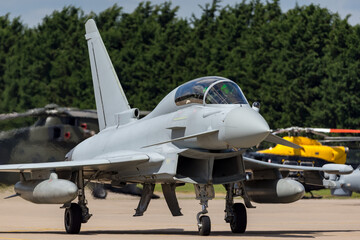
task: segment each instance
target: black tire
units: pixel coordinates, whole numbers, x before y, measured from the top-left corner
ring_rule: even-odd
[[[81,208],[78,204],[74,203],[71,203],[71,207],[66,209],[65,211],[64,218],[65,229],[68,234],[78,234],[80,231],[82,220],[82,212]]]
[[[243,233],[246,231],[247,223],[247,215],[245,206],[241,203],[235,203],[233,206],[233,213],[234,215],[232,221],[230,222],[230,226],[233,233]]]
[[[201,227],[199,227],[199,235],[204,236],[208,236],[210,234],[211,230],[211,222],[209,217],[207,216],[202,216],[201,215],[200,220]]]
[[[93,197],[97,199],[106,199],[107,195],[107,191],[105,189],[102,185],[98,186],[95,186],[95,187],[92,192]]]

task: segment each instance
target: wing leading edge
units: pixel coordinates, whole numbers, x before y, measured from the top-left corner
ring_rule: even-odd
[[[76,161],[64,161],[56,162],[40,163],[18,164],[12,164],[0,165],[0,172],[28,172],[40,170],[75,170],[79,169],[88,170],[105,170],[114,168],[130,164],[136,164],[143,163],[149,161],[160,161],[165,159],[162,155],[155,153],[147,153],[137,152],[131,153],[127,152],[125,153],[121,153],[115,156],[111,156],[102,158],[88,160]]]
[[[286,165],[273,163],[269,163],[258,160],[253,159],[251,158],[243,157],[245,164],[246,169],[254,170],[256,171],[261,170],[274,169],[285,170],[306,171],[322,171],[331,174],[348,174],[352,173],[353,169],[352,167],[348,165],[338,164],[326,164],[322,167],[314,167],[300,166]]]

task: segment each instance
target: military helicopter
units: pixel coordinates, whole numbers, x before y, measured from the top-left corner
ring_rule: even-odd
[[[12,113],[0,114],[0,121],[7,120],[11,120],[24,117],[37,117],[38,119],[32,126],[0,132],[0,164],[17,163],[26,163],[53,162],[63,160],[63,156],[70,150],[80,142],[98,132],[97,115],[96,111],[92,110],[82,110],[74,108],[59,107],[57,104],[49,104],[42,108],[31,109],[23,113]],[[10,173],[1,173],[0,178],[0,182],[7,184],[13,184],[19,179],[18,175]]]
[[[347,155],[349,152],[349,148],[345,146],[332,146],[324,145],[321,143],[340,142],[345,142],[360,141],[360,137],[351,137],[347,136],[333,137],[326,134],[335,133],[349,133],[353,134],[360,133],[360,130],[350,129],[311,128],[293,127],[283,129],[279,129],[272,132],[275,135],[285,133],[289,135],[282,138],[286,140],[301,146],[303,148],[297,149],[284,146],[279,144],[274,147],[254,152],[250,152],[246,153],[246,156],[267,162],[288,165],[294,165],[320,167],[327,163],[346,164],[347,162]],[[304,185],[306,192],[309,192],[313,198],[312,190],[316,190],[324,188],[322,180],[323,176],[319,177],[319,172],[308,172],[304,173],[300,172],[290,172],[288,176],[298,180]],[[324,140],[318,140],[303,136],[300,136],[300,133],[308,133],[319,136]],[[312,178],[314,185],[304,184],[306,178]],[[354,167],[357,164],[350,164]]]
[[[78,144],[87,138],[96,134],[99,130],[96,110],[84,110],[75,108],[61,107],[55,104],[49,104],[44,107],[27,110],[26,112],[20,113],[15,112],[11,113],[0,114],[0,121],[11,120],[27,117],[36,117],[37,121],[31,126],[5,131],[0,131],[0,164],[21,163],[28,163],[51,162],[62,161],[66,153]],[[106,198],[108,189],[113,192],[122,193],[140,196],[142,191],[134,185],[130,185],[119,188],[115,188],[110,185],[98,184],[88,184],[94,197],[102,199]],[[15,184],[19,179],[19,175],[14,173],[0,173],[0,183],[7,184]],[[146,110],[139,113],[143,116],[147,114]],[[152,198],[159,198],[155,194]]]

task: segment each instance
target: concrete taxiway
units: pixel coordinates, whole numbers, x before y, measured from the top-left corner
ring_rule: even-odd
[[[80,235],[66,235],[63,225],[63,218],[64,210],[58,205],[38,205],[30,203],[18,197],[5,200],[4,197],[11,195],[11,191],[2,191],[0,195],[0,239],[22,240],[29,239],[35,240],[48,239],[142,239],[206,239],[211,238],[220,239],[360,239],[360,199],[305,200],[301,200],[291,204],[255,204],[257,209],[248,209],[248,226],[246,234],[232,234],[228,225],[224,220],[224,199],[219,197],[209,202],[209,214],[212,224],[212,234],[207,237],[198,236],[195,215],[201,208],[198,201],[194,199],[192,195],[181,194],[179,201],[184,216],[178,217],[172,217],[163,198],[152,200],[146,213],[141,217],[132,217],[138,204],[138,198],[110,193],[106,200],[98,200],[88,197],[90,212],[94,215],[87,224],[83,224]]]

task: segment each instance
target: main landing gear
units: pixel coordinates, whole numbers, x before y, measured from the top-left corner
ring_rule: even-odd
[[[69,207],[65,209],[64,220],[65,228],[67,233],[72,234],[76,234],[80,232],[82,220],[82,211],[80,206],[78,205],[80,204],[72,203],[71,203],[70,207]]]
[[[244,188],[243,189],[243,184],[240,182],[236,184],[226,184],[223,186],[227,189],[225,212],[225,221],[230,224],[231,231],[234,233],[244,233],[246,229],[247,223],[247,218],[246,207],[253,208]],[[207,215],[208,200],[214,199],[214,190],[213,185],[198,184],[193,186],[195,186],[196,199],[200,200],[200,204],[202,205],[202,210],[196,215],[198,226],[198,230],[200,235],[205,236],[209,235],[211,231],[211,223],[210,219]],[[234,203],[234,196],[241,196],[244,198],[246,206],[241,203]]]
[[[244,233],[246,229],[247,223],[247,215],[245,206],[241,203],[234,203],[232,207],[233,214],[232,218],[230,222],[230,227],[232,232],[235,233]]]
[[[244,199],[247,206],[248,207],[253,208],[246,193],[242,187],[234,188],[234,184],[225,184],[224,187],[226,188],[227,192],[226,198],[225,217],[225,221],[230,224],[231,231],[234,233],[244,233],[246,229],[247,225],[247,217],[246,208],[244,204],[240,203],[234,203],[234,199],[233,201],[234,196],[238,196],[241,195]]]
[[[81,226],[82,223],[86,223],[90,218],[93,215],[89,213],[89,210],[86,205],[87,205],[87,201],[85,197],[85,188],[83,176],[83,172],[79,171],[77,181],[79,190],[78,199],[78,203],[72,203],[64,204],[63,208],[65,208],[64,221],[65,229],[68,234],[77,234],[80,232]]]

